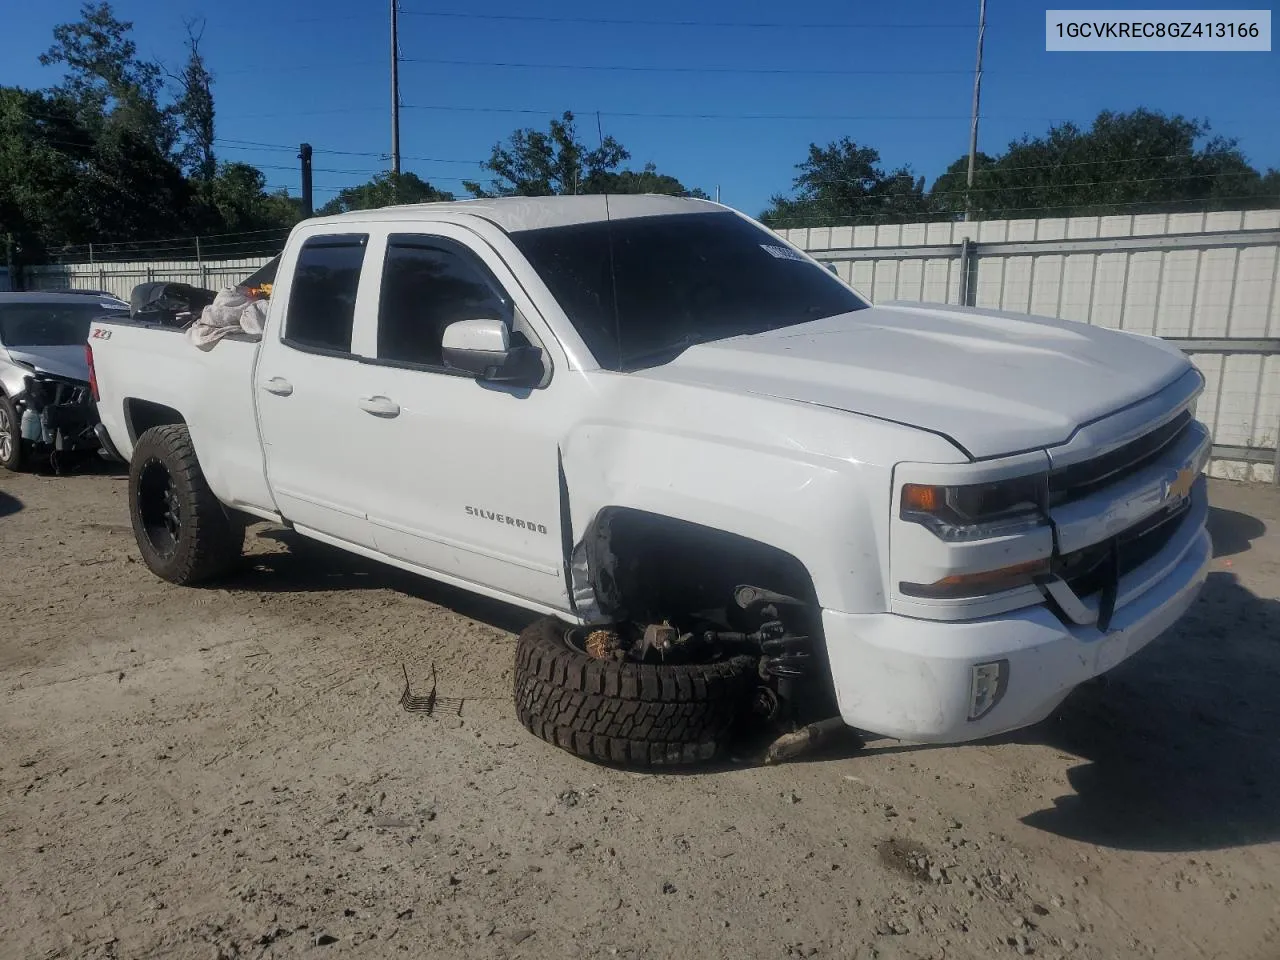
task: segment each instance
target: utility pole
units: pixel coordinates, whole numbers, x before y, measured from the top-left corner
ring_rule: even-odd
[[[976,61],[973,94],[971,124],[966,187],[964,221],[970,220],[972,212],[971,195],[974,186],[979,116],[980,92],[982,73],[983,43],[985,30],[985,18],[986,0],[979,0],[980,6]]]
[[[400,123],[399,116],[400,106],[398,72],[398,21],[397,0],[390,0],[391,46],[391,115],[392,119],[391,156],[391,170],[393,177],[393,186],[401,171],[399,133]]]
[[[12,233],[5,233],[6,257],[6,270],[9,290],[18,291],[22,289],[21,279],[18,274],[15,242]]]
[[[303,142],[300,146],[300,152],[298,156],[301,161],[301,174],[302,214],[304,219],[309,218],[313,215],[312,154],[312,145]]]

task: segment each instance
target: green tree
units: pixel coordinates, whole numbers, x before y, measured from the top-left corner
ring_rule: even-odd
[[[655,163],[649,162],[639,172],[627,169],[616,172],[604,172],[593,174],[586,179],[584,193],[637,194],[658,194],[694,197],[700,199],[709,199],[708,195],[699,188],[688,189],[674,176],[657,172]]]
[[[157,63],[138,58],[136,45],[130,37],[132,22],[118,20],[108,2],[84,2],[81,7],[81,19],[74,23],[57,25],[54,29],[54,44],[38,58],[44,66],[62,65],[66,72],[65,80],[56,90],[78,105],[81,121],[91,129],[108,126],[127,127],[135,136],[145,140],[158,154],[167,155],[174,143],[174,124],[158,101],[162,86],[162,71]]]
[[[543,196],[582,193],[588,178],[612,172],[631,155],[611,136],[604,138],[600,146],[593,150],[587,149],[577,135],[574,115],[567,110],[561,118],[551,120],[547,133],[528,127],[514,131],[507,140],[494,145],[490,159],[482,165],[495,175],[487,189],[476,182],[464,182],[464,187],[476,197],[509,196]]]
[[[0,233],[12,234],[27,260],[40,260],[49,249],[88,235],[92,226],[89,214],[79,199],[82,174],[93,152],[93,139],[77,120],[75,105],[64,97],[0,86]]]
[[[185,25],[187,33],[187,60],[181,72],[170,77],[177,83],[179,93],[170,110],[176,121],[180,146],[180,160],[187,174],[197,180],[210,181],[218,171],[214,149],[215,131],[215,107],[212,89],[212,77],[200,49],[205,23],[188,20]]]
[[[83,3],[79,22],[54,27],[54,44],[39,58],[42,64],[63,66],[66,76],[46,97],[64,106],[79,130],[63,145],[78,171],[70,193],[81,212],[83,233],[66,237],[72,244],[94,240],[142,240],[171,235],[184,227],[193,193],[172,155],[176,137],[173,116],[160,104],[161,72],[159,65],[139,58],[130,34],[132,23],[116,19],[109,3]],[[53,137],[44,137],[46,143],[54,146]]]
[[[1226,209],[1280,204],[1274,170],[1265,176],[1247,162],[1234,140],[1210,136],[1210,123],[1143,109],[1127,112],[1102,111],[1087,130],[1069,122],[1053,125],[1045,135],[1014,140],[1002,155],[979,157],[971,199],[973,213],[982,217],[1005,218]],[[955,214],[965,209],[967,158],[958,158],[934,184],[929,194],[938,209]]]
[[[882,168],[880,153],[872,147],[860,146],[847,136],[824,147],[811,143],[808,158],[796,167],[799,173],[793,181],[794,197],[774,195],[771,207],[762,214],[762,221],[774,227],[802,226],[811,224],[887,222],[915,219],[932,211],[932,206],[924,191],[924,177],[918,177],[906,166],[887,171]]]
[[[598,147],[590,150],[578,137],[574,113],[566,111],[559,119],[552,119],[546,132],[530,128],[519,129],[494,147],[489,160],[482,165],[495,176],[487,187],[473,181],[464,181],[464,187],[475,197],[566,195],[600,193],[656,193],[707,197],[701,190],[689,190],[675,177],[658,172],[654,164],[648,162],[641,171],[617,168],[630,157],[630,152],[611,136],[604,136]]]
[[[300,200],[282,193],[268,194],[265,188],[265,176],[260,170],[246,163],[224,162],[217,166],[216,175],[202,187],[202,198],[208,208],[203,226],[206,232],[236,233],[288,228],[301,218]]]
[[[246,164],[217,164],[213,149],[213,104],[211,74],[200,51],[198,29],[188,24],[188,57],[183,71],[174,77],[179,88],[174,103],[164,104],[161,67],[138,57],[129,22],[118,20],[107,3],[86,3],[78,22],[55,27],[53,44],[40,61],[65,69],[59,84],[41,92],[0,87],[0,232],[14,234],[28,263],[64,252],[80,256],[88,242],[139,242],[202,233],[273,230],[289,226],[299,218],[299,203],[285,194],[266,194],[262,172]]]
[[[331,215],[356,210],[370,209],[394,205],[454,200],[453,194],[436,188],[412,172],[403,172],[397,176],[389,172],[381,172],[364,184],[344,189],[316,211],[320,215]]]

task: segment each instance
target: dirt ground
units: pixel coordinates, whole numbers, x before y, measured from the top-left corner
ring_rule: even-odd
[[[1195,610],[1178,629],[1104,679],[1079,689],[1049,722],[991,743],[929,749],[883,740],[776,767],[737,763],[684,775],[639,775],[591,765],[536,740],[517,725],[510,700],[512,637],[529,615],[260,527],[251,532],[247,569],[223,588],[190,591],[157,581],[136,558],[121,475],[100,471],[80,476],[0,475],[0,957],[45,960],[66,957],[604,957],[1073,958],[1280,959],[1280,491],[1214,483],[1215,569]],[[442,697],[466,698],[427,717],[400,709],[405,670],[424,694],[434,664]]]

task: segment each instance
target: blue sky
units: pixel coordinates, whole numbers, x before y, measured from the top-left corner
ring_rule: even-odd
[[[886,165],[908,164],[931,180],[967,150],[977,0],[815,0],[790,6],[756,0],[705,0],[699,5],[659,0],[640,6],[483,0],[446,3],[401,0],[402,152],[406,168],[442,187],[460,192],[460,178],[474,178],[493,144],[518,126],[541,126],[562,109],[578,111],[583,140],[594,143],[598,109],[605,129],[630,149],[635,168],[646,161],[755,215],[775,192],[786,191],[810,141],[824,143],[845,135],[879,150]],[[329,0],[116,0],[116,15],[133,21],[141,54],[176,64],[182,59],[183,19],[205,17],[204,51],[215,74],[219,138],[285,146],[308,140],[316,149],[317,204],[386,165],[375,156],[324,155],[323,149],[373,153],[389,151],[388,8],[380,2]],[[1216,133],[1235,138],[1256,167],[1280,166],[1280,53],[1047,53],[1044,49],[1044,5],[1017,0],[989,0],[980,148],[995,153],[1023,133],[1041,133],[1056,119],[1087,123],[1101,109],[1153,108],[1211,120]],[[55,24],[78,19],[76,0],[8,4],[0,37],[0,83],[44,87],[58,76],[37,62]],[[259,163],[272,184],[297,189],[296,151],[219,145],[220,157]],[[504,14],[524,17],[637,19],[715,22],[717,26],[626,25],[491,19]],[[438,60],[659,68],[623,71],[477,66]],[[747,119],[743,115],[786,115],[788,119]],[[1198,9],[1240,7],[1200,1]]]

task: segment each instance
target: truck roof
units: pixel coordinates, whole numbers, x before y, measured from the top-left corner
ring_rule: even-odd
[[[483,219],[510,233],[543,228],[644,217],[726,211],[725,206],[705,200],[652,194],[612,194],[608,196],[607,215],[604,194],[567,196],[495,198],[399,205],[369,210],[360,210],[306,221],[349,225],[353,222],[389,222],[446,220],[453,221],[468,217]]]

